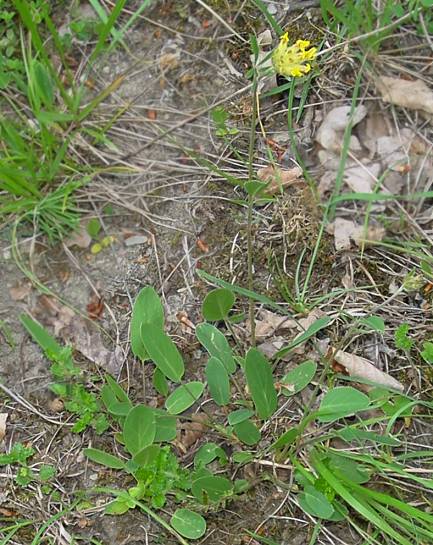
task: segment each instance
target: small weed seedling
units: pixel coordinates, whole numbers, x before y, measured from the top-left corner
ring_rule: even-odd
[[[31,447],[26,446],[21,443],[15,443],[8,454],[0,454],[0,466],[5,465],[11,465],[18,464],[19,468],[15,480],[17,484],[24,487],[28,485],[33,481],[36,481],[43,484],[43,491],[49,492],[50,488],[47,484],[50,479],[55,475],[56,471],[54,467],[50,465],[41,465],[37,474],[29,466],[27,462],[35,453],[35,450]]]
[[[55,382],[49,387],[64,403],[65,409],[78,417],[72,429],[73,432],[78,433],[90,426],[99,434],[105,431],[109,425],[105,415],[101,411],[100,404],[95,394],[87,390],[81,381],[83,373],[74,363],[72,355],[72,347],[68,346],[62,347],[57,342],[40,324],[28,316],[22,315],[21,321],[34,340],[40,345],[48,359],[52,362],[50,370]]]

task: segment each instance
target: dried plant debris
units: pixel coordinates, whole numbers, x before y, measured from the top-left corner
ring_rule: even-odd
[[[277,166],[271,165],[258,170],[257,175],[260,180],[264,182],[269,182],[265,192],[272,195],[281,191],[294,184],[303,184],[306,182],[302,177],[302,170],[300,167],[296,166],[290,169],[283,169]]]
[[[114,350],[110,350],[105,347],[101,335],[101,330],[89,320],[77,315],[72,309],[60,303],[54,298],[46,295],[43,295],[38,298],[37,304],[31,313],[42,323],[53,328],[55,337],[59,336],[76,350],[93,363],[112,374],[117,374],[123,365],[124,357],[122,349],[117,345]],[[90,317],[91,311],[102,312],[103,306],[99,309],[91,307],[87,309]],[[92,319],[99,317],[91,315]]]
[[[336,220],[327,226],[327,232],[334,235],[334,243],[337,251],[348,250],[351,248],[352,242],[357,246],[364,245],[373,242],[377,242],[382,240],[385,234],[385,230],[382,226],[370,225],[366,226],[358,224],[352,220],[348,220],[343,218],[336,218]]]
[[[411,80],[393,77],[382,76],[376,80],[376,84],[381,94],[384,101],[406,108],[419,111],[428,119],[433,120],[433,90],[423,81],[419,79]]]
[[[382,386],[399,391],[403,391],[404,387],[401,383],[386,373],[377,368],[371,361],[357,355],[339,350],[333,356],[335,362],[344,369],[341,369],[352,377],[363,379],[375,386]],[[335,369],[340,371],[338,365]]]
[[[426,143],[410,128],[395,129],[389,118],[374,109],[369,110],[364,106],[358,106],[354,112],[352,120],[353,133],[350,140],[343,178],[345,184],[355,193],[370,193],[377,190],[386,193],[399,194],[406,182],[406,176],[409,172],[413,180],[428,176],[433,167],[431,159],[424,157],[428,150]],[[318,188],[320,196],[330,192],[335,186],[338,171],[340,167],[344,133],[350,121],[350,106],[333,108],[325,117],[317,132],[316,141],[321,145],[317,155],[324,170]]]
[[[4,438],[6,434],[6,424],[8,416],[8,413],[0,413],[0,440],[1,442]]]

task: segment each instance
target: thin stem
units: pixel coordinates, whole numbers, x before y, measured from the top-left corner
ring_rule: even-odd
[[[256,127],[258,108],[258,99],[257,90],[258,84],[256,67],[254,67],[252,87],[252,100],[253,104],[251,125],[249,139],[248,164],[248,178],[251,183],[254,175],[253,168],[256,131]],[[251,191],[248,195],[247,232],[247,259],[248,281],[248,289],[253,292],[253,238],[252,227],[254,199],[254,193]],[[255,333],[255,307],[254,302],[250,297],[249,302],[249,315],[251,331],[250,336],[251,346],[255,346],[256,342]]]

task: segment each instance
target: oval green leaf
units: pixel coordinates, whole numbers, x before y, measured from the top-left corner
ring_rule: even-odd
[[[123,469],[125,465],[123,461],[115,456],[98,449],[92,448],[86,448],[83,452],[88,458],[94,462],[105,466],[114,469]]]
[[[203,467],[212,462],[217,458],[221,464],[225,464],[227,461],[227,456],[224,450],[216,444],[210,442],[201,446],[197,452],[194,458],[194,467],[196,468]]]
[[[149,464],[155,460],[158,456],[161,451],[161,447],[159,445],[151,444],[143,449],[139,452],[134,455],[133,460],[138,466],[143,467]]]
[[[153,374],[153,385],[155,389],[161,396],[165,397],[168,395],[169,389],[168,383],[166,378],[165,376],[158,367],[156,367]]]
[[[125,447],[133,456],[141,451],[145,448],[153,443],[156,432],[156,426],[154,413],[152,409],[143,405],[137,405],[130,410],[125,420],[123,428],[123,438],[125,442]]]
[[[155,435],[154,442],[167,442],[171,441],[175,439],[177,434],[176,426],[177,422],[176,417],[169,414],[164,410],[160,409],[153,409],[155,418],[156,427],[156,431]]]
[[[218,358],[211,357],[206,365],[205,374],[211,396],[216,403],[221,406],[228,404],[230,400],[230,385],[229,376],[226,369],[222,363]]]
[[[150,358],[166,377],[175,382],[179,382],[184,374],[184,365],[182,357],[173,341],[161,328],[152,324],[143,324],[141,328],[141,338],[146,351]]]
[[[317,490],[312,486],[306,486],[303,493],[299,494],[298,498],[299,504],[304,511],[311,515],[328,520],[334,514],[334,508],[323,493]]]
[[[245,444],[249,446],[255,445],[260,441],[261,437],[261,432],[254,423],[250,420],[245,420],[233,426],[234,431],[239,440]]]
[[[204,383],[197,381],[192,381],[181,386],[174,390],[167,399],[165,403],[165,407],[170,414],[176,415],[182,413],[196,402],[202,394],[204,390]]]
[[[251,348],[246,355],[245,368],[245,372],[248,385],[258,416],[262,419],[267,419],[277,410],[277,394],[274,386],[272,369],[269,363],[262,353],[255,348]]]
[[[229,374],[236,372],[236,363],[233,357],[232,350],[224,334],[211,324],[203,323],[196,326],[196,335],[199,341],[206,349],[210,355],[219,359],[223,364]]]
[[[305,388],[312,380],[317,370],[317,363],[311,360],[307,360],[299,365],[284,376],[281,381],[283,394],[289,396],[296,394]]]
[[[364,317],[360,319],[360,323],[367,327],[368,329],[382,333],[385,331],[385,324],[384,320],[380,317],[376,316],[371,316],[367,317]]]
[[[331,422],[338,419],[352,415],[359,411],[366,410],[371,402],[368,396],[352,387],[338,387],[329,391],[323,398],[318,411],[318,420],[321,422]]]
[[[232,492],[233,485],[232,485],[231,481],[226,478],[218,476],[206,476],[193,481],[191,490],[193,494],[199,502],[204,504],[208,502],[217,502],[226,497]]]
[[[133,305],[132,316],[130,326],[130,331],[131,349],[134,355],[142,360],[149,359],[141,337],[141,329],[143,324],[152,324],[162,330],[164,326],[164,310],[157,292],[150,286],[145,286],[139,293]]]
[[[229,424],[233,426],[246,420],[253,416],[254,413],[255,412],[249,409],[243,408],[244,409],[239,409],[231,412],[228,416],[228,420]]]
[[[171,526],[182,536],[189,539],[198,539],[204,535],[206,531],[206,521],[202,516],[188,509],[177,509],[171,518]]]
[[[235,301],[235,297],[232,291],[224,288],[217,288],[208,293],[205,298],[202,305],[202,313],[205,319],[209,321],[216,321],[225,319],[233,306]]]

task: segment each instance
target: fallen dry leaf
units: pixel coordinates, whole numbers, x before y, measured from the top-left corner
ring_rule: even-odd
[[[8,413],[0,413],[0,440],[1,442],[4,438],[6,434],[6,422],[8,417]]]
[[[180,56],[180,52],[176,52],[174,53],[166,53],[160,56],[159,59],[159,64],[161,69],[167,72],[176,68],[179,66]]]
[[[208,420],[208,416],[203,413],[198,413],[194,415],[193,414],[191,422],[184,422],[178,430],[177,437],[175,444],[185,455],[188,450],[196,441],[202,437],[207,428],[206,423]]]
[[[103,299],[98,297],[95,294],[91,299],[86,308],[89,318],[93,320],[99,319],[102,315],[104,310],[104,304]]]
[[[209,246],[200,238],[199,237],[196,241],[196,244],[199,249],[202,253],[208,253],[209,251]]]
[[[259,317],[255,322],[255,335],[258,340],[262,340],[274,335],[281,330],[296,329],[297,325],[296,321],[291,319],[286,316],[283,316],[264,309],[260,311]],[[247,319],[245,327],[248,332],[251,331],[249,319],[248,321]]]
[[[62,337],[74,347],[80,353],[96,365],[104,369],[112,375],[117,375],[122,367],[124,359],[123,353],[120,346],[116,346],[114,351],[106,348],[103,343],[100,332],[95,325],[81,317],[75,317],[69,325],[62,330]]]
[[[386,373],[380,370],[370,361],[360,356],[342,351],[337,351],[333,356],[335,361],[345,369],[349,376],[366,380],[373,383],[378,386],[388,387],[399,391],[403,391],[404,387],[401,383]]]
[[[27,297],[30,293],[32,288],[31,283],[27,282],[23,282],[23,283],[18,284],[10,289],[9,291],[11,298],[15,301],[21,301]]]
[[[137,245],[147,244],[148,242],[148,237],[144,235],[131,235],[133,236],[126,237],[125,240],[125,244],[128,248],[129,247]]]
[[[334,235],[334,243],[337,251],[346,250],[350,249],[352,240],[358,247],[362,244],[368,244],[368,242],[378,241],[382,240],[385,234],[385,229],[380,226],[369,225],[366,230],[363,225],[357,225],[354,221],[341,218],[337,218],[334,222],[328,225],[327,232]]]
[[[350,116],[351,106],[342,106],[333,109],[327,113],[322,123],[317,132],[316,140],[324,149],[336,151],[340,151],[343,143],[344,132],[350,120]],[[362,120],[367,114],[367,108],[361,104],[355,110],[353,115],[352,126],[354,126]],[[350,142],[349,149],[353,151],[358,151],[362,149],[360,142],[356,136],[352,134]]]
[[[302,177],[302,168],[295,166],[294,168],[287,170],[271,165],[258,170],[257,177],[264,182],[270,182],[266,189],[266,192],[272,195],[287,187],[296,183],[305,183],[305,181]]]
[[[371,193],[377,183],[377,179],[381,170],[381,165],[378,163],[372,163],[365,165],[360,165],[348,168],[345,168],[344,179],[347,184],[354,192],[365,193]]]
[[[75,231],[68,237],[64,241],[65,245],[69,248],[70,247],[76,246],[80,248],[84,249],[88,248],[90,244],[92,239],[89,233],[88,233],[86,225],[81,224],[77,230]]]
[[[383,100],[399,106],[420,111],[427,115],[431,119],[433,115],[433,92],[424,81],[417,79],[412,81],[399,78],[382,76],[376,80],[376,84],[382,95]]]

